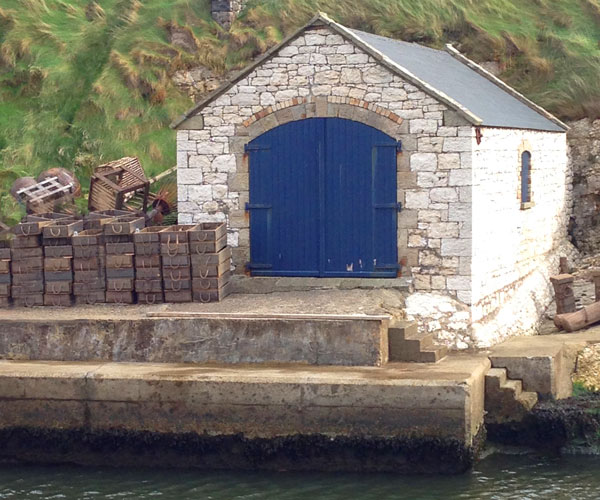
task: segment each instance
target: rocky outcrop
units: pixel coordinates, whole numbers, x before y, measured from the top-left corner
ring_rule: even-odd
[[[197,102],[215,90],[228,79],[231,75],[218,76],[208,68],[203,66],[199,66],[188,70],[182,70],[178,71],[173,75],[172,79],[175,85],[181,90],[189,95],[193,100]]]
[[[571,128],[568,134],[568,139],[573,170],[573,187],[574,207],[570,227],[570,233],[576,246],[585,254],[591,254],[600,252],[600,120],[583,119],[569,124]]]

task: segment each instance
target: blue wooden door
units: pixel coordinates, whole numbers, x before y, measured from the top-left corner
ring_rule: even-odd
[[[284,124],[262,135],[248,145],[250,176],[250,236],[251,258],[249,268],[255,276],[392,277],[397,276],[396,140],[373,128],[350,120],[328,118],[315,118]]]

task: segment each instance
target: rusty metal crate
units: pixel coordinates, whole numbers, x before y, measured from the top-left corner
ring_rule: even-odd
[[[33,273],[37,271],[42,271],[44,268],[44,262],[42,257],[32,257],[34,258],[13,259],[11,267],[12,267],[12,275],[19,275]]]
[[[138,304],[151,305],[155,304],[164,303],[164,297],[163,293],[151,293],[137,292],[137,300]]]
[[[145,226],[145,221],[144,217],[119,217],[103,226],[104,233],[107,235],[116,236],[131,235],[138,230],[142,230]]]
[[[60,257],[56,258],[46,257],[44,260],[44,272],[51,272],[68,271],[72,270],[72,257]]]
[[[163,289],[162,280],[141,280],[135,279],[135,291],[139,293],[162,293]]]
[[[73,297],[69,294],[44,294],[44,306],[57,307],[71,307],[73,304]]]
[[[58,246],[44,246],[44,256],[47,258],[73,257],[73,247],[70,245],[62,245]]]
[[[227,236],[222,236],[219,240],[211,241],[194,241],[190,243],[190,255],[201,255],[209,253],[213,254],[218,253],[224,249],[227,245]]]
[[[75,295],[74,299],[76,305],[89,305],[100,304],[105,303],[106,298],[104,290],[89,290],[87,293],[79,295]]]
[[[135,304],[135,296],[133,292],[125,291],[117,292],[119,291],[106,291],[105,295],[105,299],[106,303],[123,304]]]
[[[139,255],[135,254],[135,265],[136,269],[155,268],[160,268],[162,264],[160,255],[152,255],[148,256],[144,255]]]
[[[105,249],[107,256],[133,255],[135,252],[134,244],[131,242],[124,242],[126,243],[120,242],[122,243],[105,243]]]
[[[225,223],[201,223],[188,231],[188,238],[190,243],[197,241],[203,242],[212,241],[217,241],[227,236],[227,228]]]
[[[42,239],[41,235],[36,235],[34,236],[17,236],[11,240],[11,249],[20,249],[42,247]],[[14,252],[13,253],[13,259],[14,257]]]
[[[156,280],[154,279],[162,280],[162,268],[136,268],[136,278],[144,280]]]
[[[214,302],[218,302],[222,300],[230,294],[232,289],[231,282],[229,282],[222,287],[218,289],[198,291],[193,291],[193,296],[194,302],[207,303]]]
[[[32,294],[24,296],[18,297],[13,296],[13,303],[15,307],[24,307],[28,308],[38,306],[44,306],[44,296],[42,292],[38,294]]]
[[[194,278],[192,281],[192,287],[193,291],[202,291],[217,290],[223,287],[230,282],[231,276],[231,272],[228,272],[223,275],[219,277],[203,278]]]
[[[44,240],[62,238],[68,238],[72,237],[74,233],[84,231],[84,224],[83,220],[63,219],[59,219],[52,222],[54,223],[43,228],[43,234]]]
[[[192,290],[185,290],[183,291],[164,291],[164,298],[166,303],[187,303],[192,302]]]

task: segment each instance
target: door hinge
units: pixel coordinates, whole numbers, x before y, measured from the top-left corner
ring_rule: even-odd
[[[398,213],[402,212],[403,208],[403,206],[402,202],[398,202],[396,206],[397,210]]]
[[[267,146],[255,145],[249,143],[244,146],[244,150],[246,154],[247,153],[253,151],[269,150],[271,148]]]
[[[403,145],[401,140],[398,140],[396,145],[396,149],[397,153],[402,153],[403,151]]]
[[[252,204],[247,202],[245,205],[245,211],[265,209],[271,209],[273,205],[263,204]]]

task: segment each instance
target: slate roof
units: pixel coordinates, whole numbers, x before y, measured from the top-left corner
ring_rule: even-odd
[[[344,27],[321,13],[305,26],[288,37],[183,115],[172,124],[172,128],[179,128],[185,121],[228,90],[255,69],[272,57],[281,49],[312,26],[327,26],[364,50],[389,69],[456,111],[473,125],[559,132],[568,131],[568,126],[468,59],[451,46],[446,46],[446,50],[436,50],[416,44],[396,40]]]
[[[565,129],[512,95],[488,78],[482,75],[446,51],[433,49],[416,44],[396,40],[356,30],[348,29],[367,44],[433,87],[447,95],[482,120],[481,125],[485,126],[557,131],[564,131]]]

